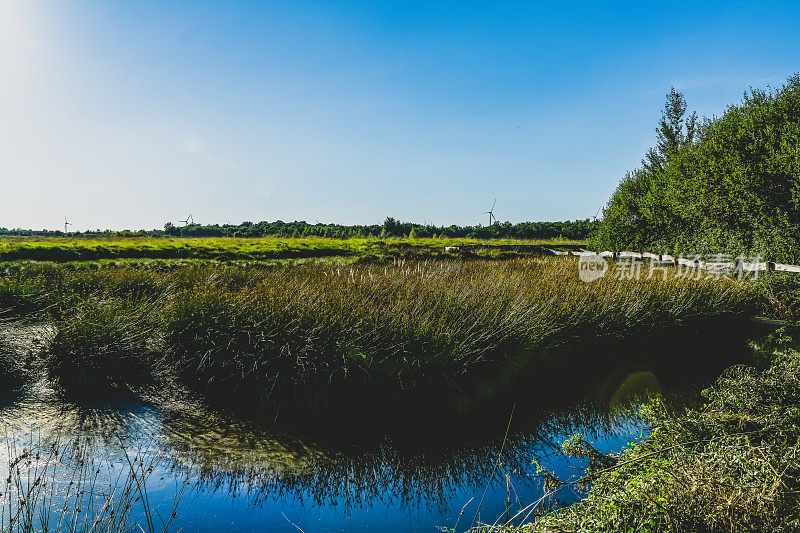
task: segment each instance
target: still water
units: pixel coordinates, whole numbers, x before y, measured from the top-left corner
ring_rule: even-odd
[[[558,507],[579,500],[584,494],[570,484],[547,498],[534,459],[564,481],[578,479],[586,466],[582,461],[562,456],[559,445],[571,435],[579,432],[601,452],[617,452],[646,434],[648,429],[638,416],[638,406],[649,397],[660,396],[676,408],[699,401],[697,392],[730,361],[712,361],[700,371],[695,356],[656,364],[640,356],[605,367],[603,372],[583,372],[581,380],[571,377],[554,387],[533,384],[508,405],[498,406],[492,417],[458,422],[440,433],[407,431],[392,435],[372,435],[366,430],[323,438],[249,422],[207,407],[201,400],[180,388],[116,398],[67,400],[44,377],[0,401],[0,425],[6,445],[0,447],[0,470],[24,450],[44,450],[38,460],[52,449],[70,450],[92,464],[98,487],[128,466],[132,456],[152,467],[145,490],[158,531],[180,497],[171,531],[255,531],[318,532],[391,531],[428,532],[468,529],[470,525],[532,519],[534,509]],[[52,484],[65,491],[71,478],[67,471],[56,473]],[[139,501],[130,514],[135,521],[146,520]]]

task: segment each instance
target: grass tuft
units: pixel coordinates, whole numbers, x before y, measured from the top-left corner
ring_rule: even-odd
[[[50,376],[56,379],[67,392],[73,394],[99,393],[128,390],[132,386],[148,381],[151,376],[151,370],[148,343],[152,330],[148,322],[148,308],[126,300],[103,300],[91,298],[80,303],[59,321],[58,330],[50,346],[50,359],[47,365]]]

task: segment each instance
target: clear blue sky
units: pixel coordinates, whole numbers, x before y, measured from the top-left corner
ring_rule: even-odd
[[[315,2],[0,0],[0,227],[59,228],[65,215],[79,228],[156,228],[192,213],[199,223],[217,223],[282,219],[348,223],[376,223],[387,217],[440,224],[485,224],[483,213],[496,197],[499,220],[558,220],[590,217],[604,203],[626,171],[637,166],[646,148],[654,143],[654,131],[666,91],[674,84],[701,115],[719,114],[750,86],[778,85],[800,67],[800,2],[442,2]]]

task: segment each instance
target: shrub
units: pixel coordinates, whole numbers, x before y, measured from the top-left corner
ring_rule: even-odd
[[[632,249],[659,253],[758,254],[766,260],[796,264],[800,263],[800,248],[797,244],[797,235],[800,230],[800,160],[797,156],[797,147],[800,142],[800,76],[794,75],[783,86],[773,91],[753,89],[745,95],[741,104],[729,106],[721,117],[706,122],[694,137],[675,150],[659,165],[648,165],[627,174],[610,199],[604,211],[604,216],[592,239],[593,247],[613,250]]]
[[[764,297],[763,315],[794,322],[800,321],[800,276],[794,273],[773,272],[760,277],[757,285]]]
[[[800,353],[787,349],[774,355],[772,364],[764,371],[742,366],[730,368],[706,394],[708,402],[703,408],[672,416],[655,404],[647,412],[654,429],[649,437],[627,450],[611,468],[605,465],[589,474],[592,484],[588,499],[545,516],[526,526],[492,528],[499,533],[581,531],[604,532],[629,531],[646,532],[679,531],[727,532],[732,531],[798,531],[800,525]]]

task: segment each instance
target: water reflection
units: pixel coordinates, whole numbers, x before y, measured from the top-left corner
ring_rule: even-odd
[[[65,398],[43,378],[4,401],[0,410],[0,423],[8,440],[46,448],[70,442],[83,453],[110,466],[100,476],[126,464],[125,450],[136,450],[140,459],[152,462],[154,474],[150,481],[151,502],[170,506],[178,486],[188,480],[192,493],[181,502],[176,526],[191,530],[238,530],[280,528],[297,531],[282,515],[286,515],[304,531],[357,530],[392,524],[392,529],[432,531],[438,526],[453,527],[463,505],[473,499],[458,527],[468,526],[481,496],[486,492],[479,518],[489,523],[506,514],[511,515],[544,495],[543,481],[532,464],[534,457],[563,480],[580,476],[585,464],[562,457],[559,445],[573,433],[582,433],[602,451],[615,451],[647,430],[636,417],[637,407],[651,394],[659,394],[675,408],[696,401],[699,385],[719,372],[732,358],[730,351],[700,368],[694,355],[665,359],[658,355],[585,368],[555,386],[544,387],[533,378],[528,388],[520,387],[491,412],[423,433],[372,434],[365,432],[335,440],[250,422],[211,408],[190,392],[172,384],[165,394],[162,387],[134,396],[77,400]],[[549,504],[571,503],[582,495],[568,487]],[[507,440],[502,440],[513,407]]]

